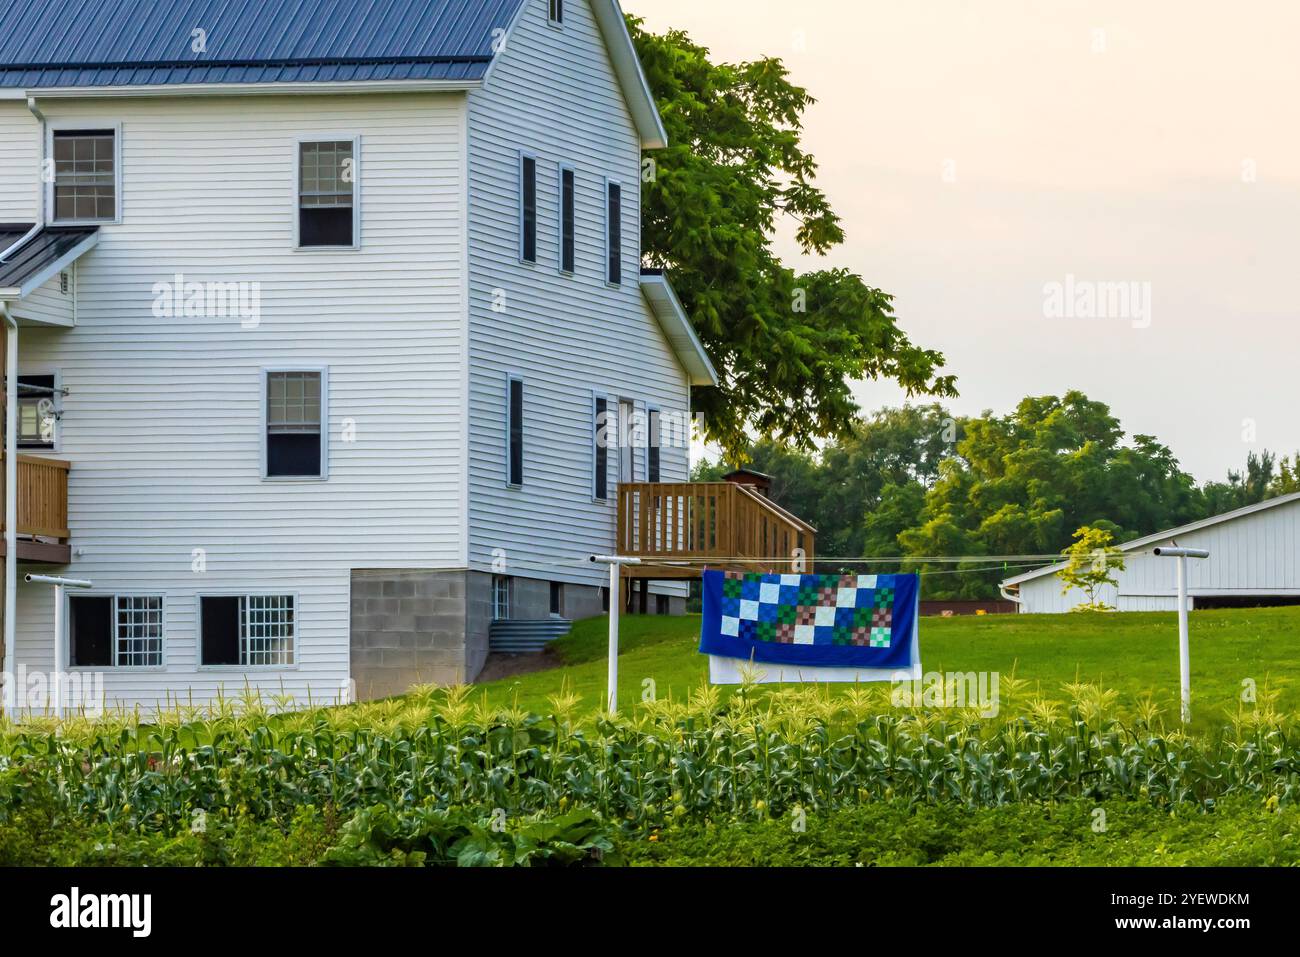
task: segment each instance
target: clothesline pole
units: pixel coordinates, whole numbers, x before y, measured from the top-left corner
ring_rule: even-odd
[[[595,564],[609,564],[609,593],[607,691],[608,711],[611,716],[617,713],[617,696],[621,581],[621,569],[623,565],[640,565],[640,559],[615,556],[593,556],[589,559]]]
[[[1154,549],[1154,554],[1158,557],[1172,557],[1178,559],[1177,572],[1177,591],[1179,632],[1181,716],[1183,724],[1189,724],[1191,720],[1190,661],[1188,610],[1188,591],[1187,558],[1206,559],[1210,557],[1209,550],[1162,546]]]

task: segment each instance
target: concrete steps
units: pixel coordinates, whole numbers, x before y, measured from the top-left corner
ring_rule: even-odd
[[[539,654],[551,642],[568,634],[573,622],[563,619],[531,620],[501,620],[493,622],[490,628],[489,650],[494,653],[521,654]]]

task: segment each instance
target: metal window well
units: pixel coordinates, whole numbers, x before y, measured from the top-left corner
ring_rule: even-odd
[[[551,642],[568,634],[573,622],[564,619],[552,618],[544,620],[499,620],[492,623],[489,634],[489,650],[494,653],[511,654],[540,654]]]

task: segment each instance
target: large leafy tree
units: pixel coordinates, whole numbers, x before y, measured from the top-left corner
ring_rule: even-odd
[[[815,181],[817,164],[801,146],[801,116],[813,101],[807,91],[793,84],[780,60],[769,58],[738,64],[716,63],[682,31],[653,35],[630,17],[629,26],[665,124],[670,146],[653,154],[643,190],[643,245],[648,265],[669,269],[672,281],[723,381],[719,388],[696,390],[695,409],[704,416],[706,436],[736,461],[746,455],[749,428],[762,437],[808,450],[814,438],[849,434],[858,411],[850,390],[851,381],[882,377],[896,380],[912,395],[955,395],[953,377],[942,374],[943,355],[914,345],[896,323],[891,297],[848,270],[830,268],[799,274],[779,262],[772,243],[783,218],[793,221],[795,238],[804,254],[823,255],[844,241],[843,226]]]

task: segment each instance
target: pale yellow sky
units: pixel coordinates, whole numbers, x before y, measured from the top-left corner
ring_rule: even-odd
[[[1020,397],[1078,388],[1111,405],[1129,431],[1155,433],[1199,479],[1221,478],[1253,449],[1300,450],[1300,416],[1295,415],[1300,321],[1292,283],[1300,222],[1300,126],[1293,119],[1300,82],[1300,4],[1277,0],[1231,3],[1202,0],[1037,0],[802,0],[625,0],[625,7],[656,29],[682,28],[724,60],[778,54],[819,101],[806,116],[806,144],[821,163],[821,184],[845,221],[849,241],[830,258],[896,296],[900,321],[918,343],[945,351],[962,393],[957,412],[1007,411]],[[1078,283],[1136,283],[1150,294],[1149,316],[1060,319],[1045,315],[1045,286]],[[898,389],[867,383],[858,392],[868,408],[902,401]]]

